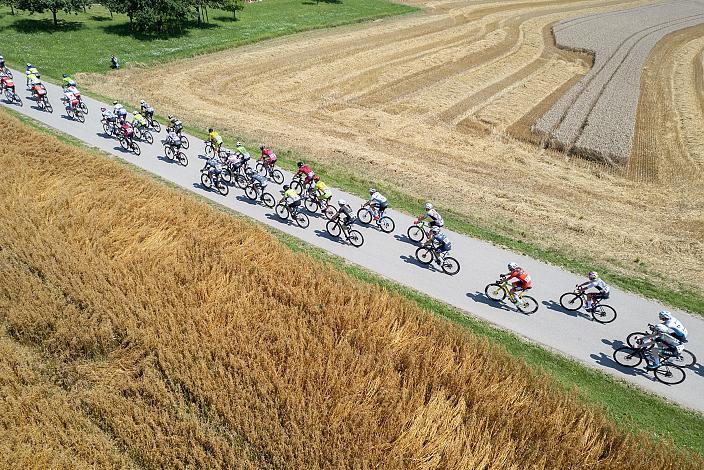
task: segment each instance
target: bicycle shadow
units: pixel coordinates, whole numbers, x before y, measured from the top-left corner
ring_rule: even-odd
[[[157,160],[171,164],[181,165],[175,160],[173,160],[163,155],[158,155],[157,158]]]
[[[615,350],[628,345],[622,341],[617,339],[618,340],[611,340],[604,338],[600,341],[604,344],[610,346]]]
[[[252,200],[244,195],[239,195],[234,198],[237,200],[246,203],[250,205],[255,206],[259,205],[259,201],[257,200]]]
[[[585,314],[579,310],[575,311],[571,311],[563,307],[560,303],[553,300],[543,300],[541,303],[549,310],[568,315],[575,318],[585,318],[593,321],[593,318],[589,315]]]
[[[116,146],[112,149],[115,150],[119,151],[124,154],[130,154],[134,153],[130,150],[128,150],[119,145]]]
[[[314,232],[317,236],[337,243],[341,245],[347,245],[347,243],[339,236],[333,236],[331,235],[325,230],[316,229]]]
[[[394,237],[396,240],[402,243],[410,244],[416,246],[420,246],[419,243],[412,240],[405,234],[395,234]]]
[[[112,139],[113,137],[112,135],[107,133],[104,131],[100,132],[96,132],[96,135],[100,137],[105,138]]]
[[[487,297],[485,293],[477,291],[473,293],[469,292],[465,295],[476,303],[480,303],[499,309],[507,311],[517,311],[510,308],[507,304],[502,301],[494,301]]]
[[[688,369],[692,371],[697,375],[704,377],[704,366],[701,365],[703,364],[696,363],[695,364],[687,368]]]
[[[611,357],[600,351],[598,354],[593,353],[589,355],[595,362],[595,363],[607,368],[615,370],[619,372],[633,377],[638,376],[644,376],[648,377],[649,375],[647,372],[639,368],[630,367],[626,367],[619,364]]]
[[[405,262],[425,269],[432,272],[443,272],[433,266],[434,263],[427,264],[421,263],[418,259],[413,256],[401,255],[400,258]]]
[[[290,226],[294,225],[298,226],[289,218],[283,219],[280,217],[275,212],[273,213],[269,213],[265,214],[265,218],[266,217],[270,220],[278,222],[284,225]]]

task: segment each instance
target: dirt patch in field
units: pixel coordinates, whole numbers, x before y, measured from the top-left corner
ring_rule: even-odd
[[[591,258],[622,273],[635,274],[657,282],[662,278],[690,283],[684,270],[704,256],[704,234],[686,228],[702,224],[702,182],[643,184],[600,164],[567,158],[514,140],[528,128],[524,116],[534,116],[536,107],[546,108],[569,84],[587,72],[590,60],[584,55],[558,50],[545,32],[558,20],[645,3],[641,2],[559,1],[467,2],[431,2],[425,14],[376,22],[372,24],[301,35],[178,62],[158,68],[125,70],[115,74],[82,78],[93,90],[134,103],[147,97],[162,114],[174,113],[201,127],[214,126],[234,136],[253,136],[277,148],[291,148],[331,164],[454,209],[503,234]]]

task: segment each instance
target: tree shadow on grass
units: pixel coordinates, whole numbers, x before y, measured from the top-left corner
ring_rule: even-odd
[[[320,3],[331,4],[341,4],[344,2],[341,0],[321,0],[317,1],[305,0],[301,3],[304,5],[316,5]]]
[[[109,16],[97,15],[91,15],[90,18],[93,21],[100,22],[109,21],[113,19]]]
[[[225,15],[215,17],[211,17],[211,20],[219,21],[224,23],[231,22],[237,22],[241,21],[241,18],[236,18],[236,19],[231,16]]]
[[[28,34],[42,32],[47,32],[51,33],[56,32],[61,32],[76,31],[84,28],[85,26],[83,22],[59,20],[58,25],[54,25],[52,20],[46,18],[42,19],[36,18],[23,18],[13,21],[8,27],[18,32]]]
[[[129,22],[125,22],[114,24],[108,24],[102,27],[103,31],[108,34],[131,37],[143,41],[148,41],[170,39],[188,36],[192,30],[208,30],[220,27],[219,25],[208,23],[202,23],[199,25],[195,22],[190,21],[183,24],[182,29],[171,29],[161,32],[150,33],[133,30]]]

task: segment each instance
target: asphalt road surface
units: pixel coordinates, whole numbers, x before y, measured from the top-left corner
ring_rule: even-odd
[[[406,237],[406,230],[412,223],[413,217],[390,210],[388,214],[395,220],[396,228],[390,235],[370,227],[357,227],[364,235],[364,246],[357,248],[329,236],[325,230],[326,218],[310,215],[311,225],[306,230],[277,217],[274,210],[249,201],[242,190],[234,186],[226,197],[207,190],[200,184],[200,169],[203,165],[204,143],[190,135],[189,166],[183,167],[165,158],[161,140],[165,138],[165,130],[155,137],[155,144],[140,143],[141,157],[124,151],[116,140],[104,134],[100,121],[100,102],[84,96],[89,109],[85,124],[75,121],[67,116],[60,101],[61,88],[47,83],[48,94],[54,109],[53,114],[40,110],[25,89],[24,74],[15,72],[17,90],[24,102],[23,108],[1,99],[2,105],[75,137],[89,145],[112,154],[191,191],[355,263],[383,276],[459,308],[476,317],[483,319],[580,362],[668,399],[690,409],[704,412],[704,367],[698,363],[686,370],[686,380],[678,385],[666,385],[656,381],[653,375],[642,368],[626,369],[615,363],[612,357],[614,349],[622,345],[629,333],[644,330],[648,323],[657,323],[657,313],[664,308],[661,304],[613,288],[607,303],[617,310],[618,316],[614,322],[607,324],[596,323],[586,311],[568,312],[559,306],[559,297],[586,279],[554,266],[494,246],[488,243],[445,230],[453,245],[452,256],[459,260],[462,269],[456,276],[450,276],[433,267],[420,264],[414,256],[417,246]],[[507,271],[506,266],[509,261],[516,261],[529,272],[535,282],[530,294],[538,300],[539,309],[532,315],[520,314],[511,303],[492,302],[484,294],[486,284],[496,281],[499,273]],[[690,341],[685,347],[704,361],[704,348],[700,339],[704,337],[704,319],[683,312],[672,310],[688,329]],[[356,197],[334,189],[334,201],[343,196],[356,209],[363,201]],[[281,188],[273,182],[267,188],[279,200]],[[292,176],[284,172],[287,182]],[[168,110],[156,110],[166,115]]]

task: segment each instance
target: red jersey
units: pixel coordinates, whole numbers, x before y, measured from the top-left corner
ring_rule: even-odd
[[[302,174],[309,175],[312,171],[312,170],[309,166],[304,164],[304,165],[299,168],[297,172],[297,174]]]
[[[525,289],[532,288],[532,280],[528,273],[521,269],[517,269],[509,273],[508,280],[515,278],[517,281],[515,284]]]

